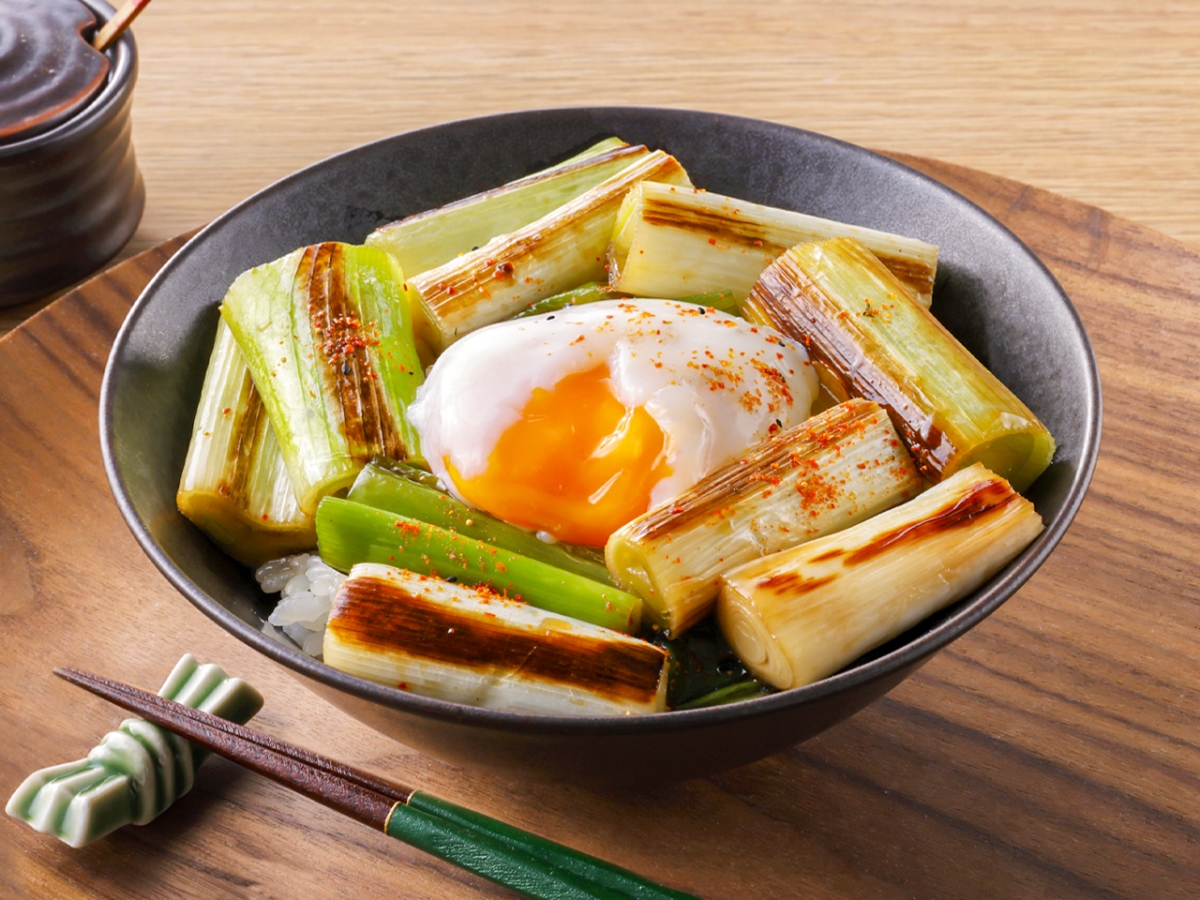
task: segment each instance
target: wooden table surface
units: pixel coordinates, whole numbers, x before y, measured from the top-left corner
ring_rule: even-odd
[[[134,143],[149,194],[143,223],[125,253],[131,255],[205,223],[251,193],[291,171],[352,146],[391,134],[459,118],[540,106],[616,104],[683,107],[765,118],[876,148],[945,160],[1022,181],[1128,217],[1200,249],[1200,3],[1178,0],[741,0],[615,0],[606,4],[452,0],[400,3],[383,0],[158,0],[134,25],[141,57],[134,111]],[[0,311],[0,333],[18,324],[42,303]]]
[[[141,67],[134,136],[148,191],[147,213],[126,257],[203,223],[278,176],[366,140],[455,118],[525,107],[603,103],[691,107],[769,118],[890,151],[942,159],[1016,179],[1011,182],[917,159],[910,160],[989,208],[1034,246],[1077,303],[1098,349],[1106,402],[1105,445],[1091,494],[1061,548],[1014,600],[882,701],[817,739],[756,764],[708,779],[631,794],[480,781],[378,736],[329,707],[187,606],[139,553],[107,494],[96,445],[95,394],[108,342],[138,287],[165,255],[139,258],[0,341],[0,646],[0,792],[8,792],[30,768],[76,757],[120,717],[48,676],[49,665],[71,661],[150,685],[187,649],[252,679],[269,697],[262,728],[364,767],[380,770],[708,897],[1200,897],[1200,383],[1195,372],[1200,307],[1200,4],[1151,0],[897,2],[527,4],[393,4],[381,0],[157,2],[137,22]],[[0,897],[499,897],[508,895],[217,761],[207,765],[194,793],[149,828],[130,828],[81,853],[0,820]],[[0,312],[0,332],[16,326],[44,303]],[[1095,204],[1164,233],[1170,238],[1081,204]]]

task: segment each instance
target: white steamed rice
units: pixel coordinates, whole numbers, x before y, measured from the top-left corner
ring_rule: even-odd
[[[256,570],[255,577],[263,591],[267,594],[281,592],[280,600],[261,630],[278,639],[281,633],[289,638],[307,654],[317,658],[321,656],[325,629],[333,599],[346,576],[325,564],[316,554],[304,553],[267,562]]]

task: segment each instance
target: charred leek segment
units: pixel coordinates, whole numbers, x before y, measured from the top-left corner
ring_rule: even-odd
[[[710,474],[682,495],[656,507],[616,531],[606,545],[606,558],[615,582],[643,599],[647,618],[675,637],[713,610],[722,572],[776,551],[848,527],[919,494],[923,483],[884,411],[874,402],[854,399],[773,436],[750,449],[743,458]]]
[[[963,347],[929,312],[915,303],[895,278],[865,247],[849,238],[792,247],[763,272],[749,300],[779,330],[805,344],[821,376],[839,392],[871,399],[886,408],[923,474],[933,482],[979,461],[1008,480],[1018,492],[1027,488],[1050,463],[1056,446],[1051,435],[1030,409]]]
[[[708,193],[646,182],[629,191],[619,214],[610,253],[610,281],[614,289],[641,296],[672,298],[709,291],[730,290],[740,299],[748,294],[764,268],[785,250],[797,244],[837,237],[854,237],[876,254],[901,282],[911,289],[926,308],[930,305],[937,261],[937,247],[917,240]]]
[[[569,307],[607,300],[625,298],[624,294],[614,291],[598,282],[589,282],[575,289],[540,300],[518,313],[512,318],[522,318],[555,312]],[[679,302],[689,303],[717,310],[732,315],[741,316],[739,304],[731,291],[719,291],[710,293],[694,295],[678,298]]]
[[[139,718],[124,719],[118,729],[106,735],[85,759],[45,768],[27,777],[7,803],[5,812],[78,849],[127,824],[145,825],[192,788],[196,773],[209,752],[172,733]],[[179,660],[158,695],[243,725],[263,707],[263,697],[242,679],[228,677],[216,664],[200,665],[189,653]]]
[[[358,563],[369,562],[398,566],[415,572],[454,580],[469,585],[481,585],[504,595],[559,614],[628,633],[635,633],[640,625],[642,601],[618,589],[427,523],[331,496],[322,502],[317,515],[318,544],[323,562],[345,573]]]
[[[729,643],[756,676],[782,690],[805,685],[837,672],[863,654],[896,637],[936,611],[968,595],[1009,562],[1041,532],[1044,524],[1031,503],[1016,493],[1006,481],[977,464],[950,477],[917,498],[851,528],[747,564],[724,574],[717,616]]]
[[[241,349],[274,427],[301,510],[311,515],[322,497],[348,487],[365,463],[379,453],[394,458],[420,459],[417,433],[407,420],[407,409],[424,377],[414,345],[402,273],[394,259],[383,250],[332,243],[306,247],[240,276],[227,292],[221,311]]]
[[[646,179],[688,185],[686,172],[674,157],[656,150],[581,195],[530,224],[495,239],[480,248],[409,279],[420,295],[420,339],[439,352],[469,331],[509,318],[540,300],[587,282],[606,279],[605,253],[621,201],[632,186]]]
[[[314,520],[300,511],[271,423],[241,353],[227,325],[219,319],[217,334],[207,371],[177,496],[178,509],[233,558],[254,566],[316,545]]]
[[[325,635],[324,662],[342,671],[418,694],[471,705],[531,713],[566,715],[609,715],[656,712],[665,710],[667,652],[650,643],[509,599],[486,589],[468,587],[382,565],[356,565],[335,599]]]
[[[559,543],[546,543],[529,532],[511,525],[478,509],[473,508],[425,482],[429,475],[405,464],[376,461],[364,468],[357,478],[347,496],[348,500],[431,524],[605,584],[612,584],[602,560],[594,554]]]
[[[367,237],[366,244],[386,250],[396,256],[406,274],[415,275],[437,267],[488,242],[493,238],[516,230],[564,205],[649,153],[644,146],[631,147],[619,140],[609,139],[560,165],[499,187],[382,227]]]

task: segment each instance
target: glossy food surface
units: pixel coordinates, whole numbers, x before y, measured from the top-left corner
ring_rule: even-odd
[[[113,346],[101,404],[101,428],[106,467],[119,504],[137,539],[170,581],[220,625],[300,675],[322,696],[403,742],[461,764],[551,778],[621,779],[650,769],[665,777],[684,777],[739,765],[820,732],[889,690],[934,652],[985,618],[1024,583],[1061,538],[1083,497],[1099,447],[1100,396],[1094,357],[1074,308],[1042,264],[1010,232],[976,206],[927,177],[873,153],[814,134],[765,122],[689,111],[610,108],[536,111],[464,121],[397,136],[337,156],[273,185],[213,223],[177,255],[148,287]],[[412,695],[343,675],[269,639],[258,631],[267,609],[249,573],[222,554],[174,510],[174,495],[221,296],[241,271],[318,240],[360,241],[377,226],[533,172],[612,134],[676,154],[696,184],[734,196],[919,238],[940,245],[940,263],[932,311],[1041,418],[1059,442],[1055,461],[1027,493],[1048,525],[1031,546],[977,591],[831,678],[805,688],[722,707],[631,718],[570,720],[475,709]]]

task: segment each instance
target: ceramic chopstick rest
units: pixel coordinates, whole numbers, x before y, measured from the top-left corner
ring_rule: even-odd
[[[130,718],[104,737],[85,759],[39,770],[26,778],[7,803],[6,812],[41,832],[55,836],[72,847],[82,847],[126,824],[146,825],[192,787],[196,772],[208,753],[176,735],[137,718]],[[188,653],[181,658],[159,691],[159,695],[243,725],[262,708],[262,695],[242,679],[229,677],[217,664],[200,664]]]

